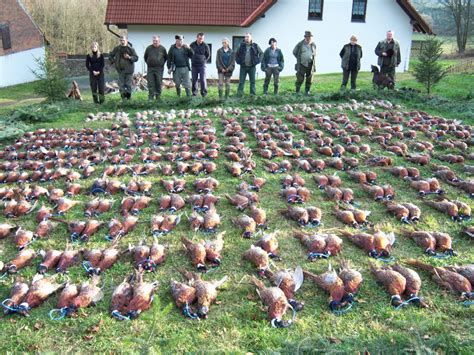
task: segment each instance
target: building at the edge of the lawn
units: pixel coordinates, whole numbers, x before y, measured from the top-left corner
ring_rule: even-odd
[[[35,58],[44,58],[45,52],[45,42],[43,34],[33,20],[20,0],[0,0],[0,87],[8,86],[27,82],[34,81],[35,77],[31,70],[36,67]]]
[[[327,73],[341,71],[339,52],[353,34],[357,35],[363,48],[362,70],[370,70],[370,64],[378,64],[374,50],[378,42],[386,37],[386,30],[394,30],[396,39],[400,42],[402,59],[398,71],[408,70],[413,31],[424,33],[432,33],[431,29],[408,0],[108,0],[105,24],[128,28],[128,37],[140,58],[135,70],[143,73],[146,69],[143,59],[145,48],[152,43],[152,35],[160,35],[162,44],[168,49],[174,42],[174,34],[182,34],[188,44],[194,41],[198,32],[205,32],[205,40],[211,47],[212,58],[208,66],[208,78],[216,78],[215,56],[223,37],[229,38],[234,51],[246,32],[251,32],[256,43],[265,51],[271,37],[276,38],[285,58],[285,67],[282,75],[293,75],[296,61],[292,53],[297,42],[302,40],[305,30],[312,31],[317,48],[317,73]],[[236,69],[234,77],[239,75]]]

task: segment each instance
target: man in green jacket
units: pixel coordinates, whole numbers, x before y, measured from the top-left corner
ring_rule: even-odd
[[[191,68],[189,59],[193,57],[194,52],[193,51],[188,44],[184,43],[184,37],[181,35],[175,35],[175,43],[170,48],[168,52],[168,58],[167,65],[169,74],[173,73],[173,80],[176,86],[177,95],[181,97],[181,85],[185,88],[186,96],[189,97],[191,96],[191,82],[189,72]]]
[[[147,78],[149,94],[148,100],[159,99],[161,94],[162,88],[162,83],[164,68],[167,58],[167,52],[164,46],[161,45],[159,36],[153,36],[152,44],[147,47],[144,54],[144,59],[147,65]]]
[[[305,31],[304,40],[300,41],[295,47],[292,54],[296,57],[297,62],[295,66],[296,74],[296,93],[299,93],[302,84],[306,77],[305,88],[305,94],[309,95],[312,82],[313,75],[316,70],[316,46],[313,40],[313,34],[309,31]]]
[[[378,57],[378,64],[381,68],[381,73],[385,74],[389,77],[395,82],[395,70],[397,66],[401,63],[401,58],[400,47],[399,42],[394,39],[394,32],[389,30],[386,35],[386,39],[379,42],[375,50],[375,53]]]
[[[128,40],[126,36],[120,36],[120,44],[113,49],[109,56],[110,63],[115,65],[115,67],[118,73],[119,88],[122,99],[130,99],[132,90],[132,81],[134,70],[134,63],[139,59],[134,49],[128,44]]]

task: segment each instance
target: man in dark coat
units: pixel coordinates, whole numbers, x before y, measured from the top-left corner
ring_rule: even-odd
[[[144,59],[147,65],[147,78],[149,94],[149,100],[159,99],[161,94],[162,88],[162,83],[164,68],[167,58],[167,52],[164,46],[161,45],[159,36],[154,36],[152,40],[154,42],[146,48],[144,55]]]
[[[177,95],[181,97],[181,86],[185,87],[186,96],[189,97],[191,96],[191,81],[189,76],[190,66],[189,60],[193,55],[193,51],[190,46],[184,43],[184,37],[181,35],[175,35],[175,43],[170,48],[168,52],[168,58],[167,65],[169,74],[173,73],[173,80],[176,86]]]
[[[197,95],[197,83],[199,77],[199,82],[201,94],[204,98],[207,94],[206,69],[206,64],[210,57],[210,50],[208,45],[204,41],[204,33],[201,32],[197,34],[196,41],[192,42],[190,46],[194,53],[191,59],[192,67],[191,74],[192,72],[192,95],[195,96]]]
[[[120,45],[116,46],[109,55],[109,59],[111,64],[115,64],[115,67],[118,73],[119,88],[122,99],[130,99],[132,90],[132,82],[134,70],[134,63],[138,61],[138,57],[133,47],[128,44],[128,40],[126,36],[122,36],[120,39]]]
[[[240,65],[240,70],[238,91],[238,95],[242,97],[246,78],[248,74],[250,83],[250,95],[256,95],[255,74],[256,76],[256,65],[260,63],[262,58],[263,53],[261,49],[257,44],[252,41],[252,35],[246,32],[244,41],[241,44],[237,52],[236,57],[236,63]]]
[[[350,74],[351,78],[351,90],[356,90],[356,81],[358,73],[360,69],[360,60],[363,54],[362,52],[362,48],[357,42],[357,37],[354,35],[352,35],[349,43],[344,45],[340,53],[341,60],[341,66],[343,70],[343,79],[341,89],[345,89],[348,82],[349,76]]]
[[[397,66],[401,63],[401,59],[400,46],[399,42],[394,39],[394,35],[393,31],[388,31],[386,35],[386,39],[379,42],[375,50],[375,54],[378,56],[378,64],[380,68],[381,73],[385,74],[389,77],[395,82],[395,71]]]

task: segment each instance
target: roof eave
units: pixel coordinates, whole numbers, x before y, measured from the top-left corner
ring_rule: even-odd
[[[431,27],[423,18],[420,14],[410,2],[409,0],[396,0],[397,2],[407,15],[410,17],[413,28],[415,31],[431,35],[435,35]]]
[[[256,8],[240,25],[240,27],[248,27],[251,25],[263,14],[272,6],[278,1],[276,0],[266,0]]]

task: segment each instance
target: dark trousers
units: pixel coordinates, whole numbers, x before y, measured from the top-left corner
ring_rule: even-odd
[[[252,95],[256,95],[256,87],[255,83],[256,67],[254,66],[247,66],[241,65],[240,68],[239,78],[238,95],[242,95],[243,93],[247,74],[249,76],[250,86],[250,94]]]
[[[132,85],[133,73],[126,73],[122,71],[118,71],[118,78],[119,90],[122,98],[130,99],[132,91]]]
[[[197,95],[197,88],[198,76],[199,78],[199,82],[201,94],[203,97],[207,95],[206,69],[206,65],[196,66],[192,65],[192,91],[193,97]]]
[[[395,67],[391,66],[386,66],[382,65],[381,68],[381,73],[385,74],[386,75],[392,79],[395,84]]]
[[[308,67],[301,65],[298,66],[298,69],[296,75],[296,92],[299,93],[302,84],[305,80],[305,93],[309,93],[312,83],[313,76],[312,65],[313,67],[312,62]]]
[[[164,69],[162,66],[161,68],[155,67],[149,67],[147,71],[147,79],[149,94],[149,99],[152,100],[155,98],[159,98],[161,94],[162,88],[162,82]]]
[[[103,103],[105,100],[104,91],[105,93],[105,77],[103,72],[101,72],[98,76],[94,76],[91,72],[90,75],[90,85],[92,93],[94,103]]]
[[[356,81],[358,73],[358,70],[356,69],[343,69],[343,77],[342,86],[345,88],[348,82],[349,76],[351,77],[351,89],[355,90],[356,88]]]
[[[268,89],[270,82],[272,75],[274,79],[274,94],[277,94],[278,92],[279,80],[279,76],[280,72],[279,67],[267,67],[265,70],[265,78],[263,88],[264,94],[268,94]]]

